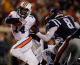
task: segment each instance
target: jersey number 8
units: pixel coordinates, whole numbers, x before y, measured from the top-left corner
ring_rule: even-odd
[[[68,18],[65,18],[63,19],[67,25],[70,29],[73,29],[74,27]]]

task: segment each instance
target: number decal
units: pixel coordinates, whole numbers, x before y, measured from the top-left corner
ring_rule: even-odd
[[[13,31],[17,33],[18,33],[18,27],[16,27],[17,28]]]
[[[68,18],[65,18],[63,19],[67,25],[70,29],[73,29],[74,27]]]
[[[25,26],[21,26],[23,27],[18,31],[22,31],[20,32],[25,33],[24,28],[25,30]]]
[[[33,16],[32,15],[28,16],[33,18]]]
[[[25,33],[25,26],[22,26],[19,31],[22,33]],[[18,27],[16,27],[17,28],[13,31],[17,33],[18,33]]]

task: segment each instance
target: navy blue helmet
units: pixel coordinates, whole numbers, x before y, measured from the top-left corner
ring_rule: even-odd
[[[57,8],[53,8],[50,13],[50,16],[53,18],[55,18],[59,16],[63,16],[62,12]]]

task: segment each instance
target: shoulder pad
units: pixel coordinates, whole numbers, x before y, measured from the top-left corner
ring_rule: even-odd
[[[15,11],[11,11],[13,12],[10,12],[9,16],[14,17],[16,17],[14,16],[18,13]]]
[[[36,22],[36,20],[34,16],[33,15],[29,15],[28,18],[28,20],[32,23]]]

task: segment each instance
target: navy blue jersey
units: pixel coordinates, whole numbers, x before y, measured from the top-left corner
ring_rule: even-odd
[[[51,19],[48,23],[48,27],[49,29],[56,26],[58,27],[57,31],[55,33],[62,37],[64,40],[70,35],[77,30],[74,23],[74,18],[73,20],[72,16],[68,15],[68,16],[61,17],[56,19]]]

